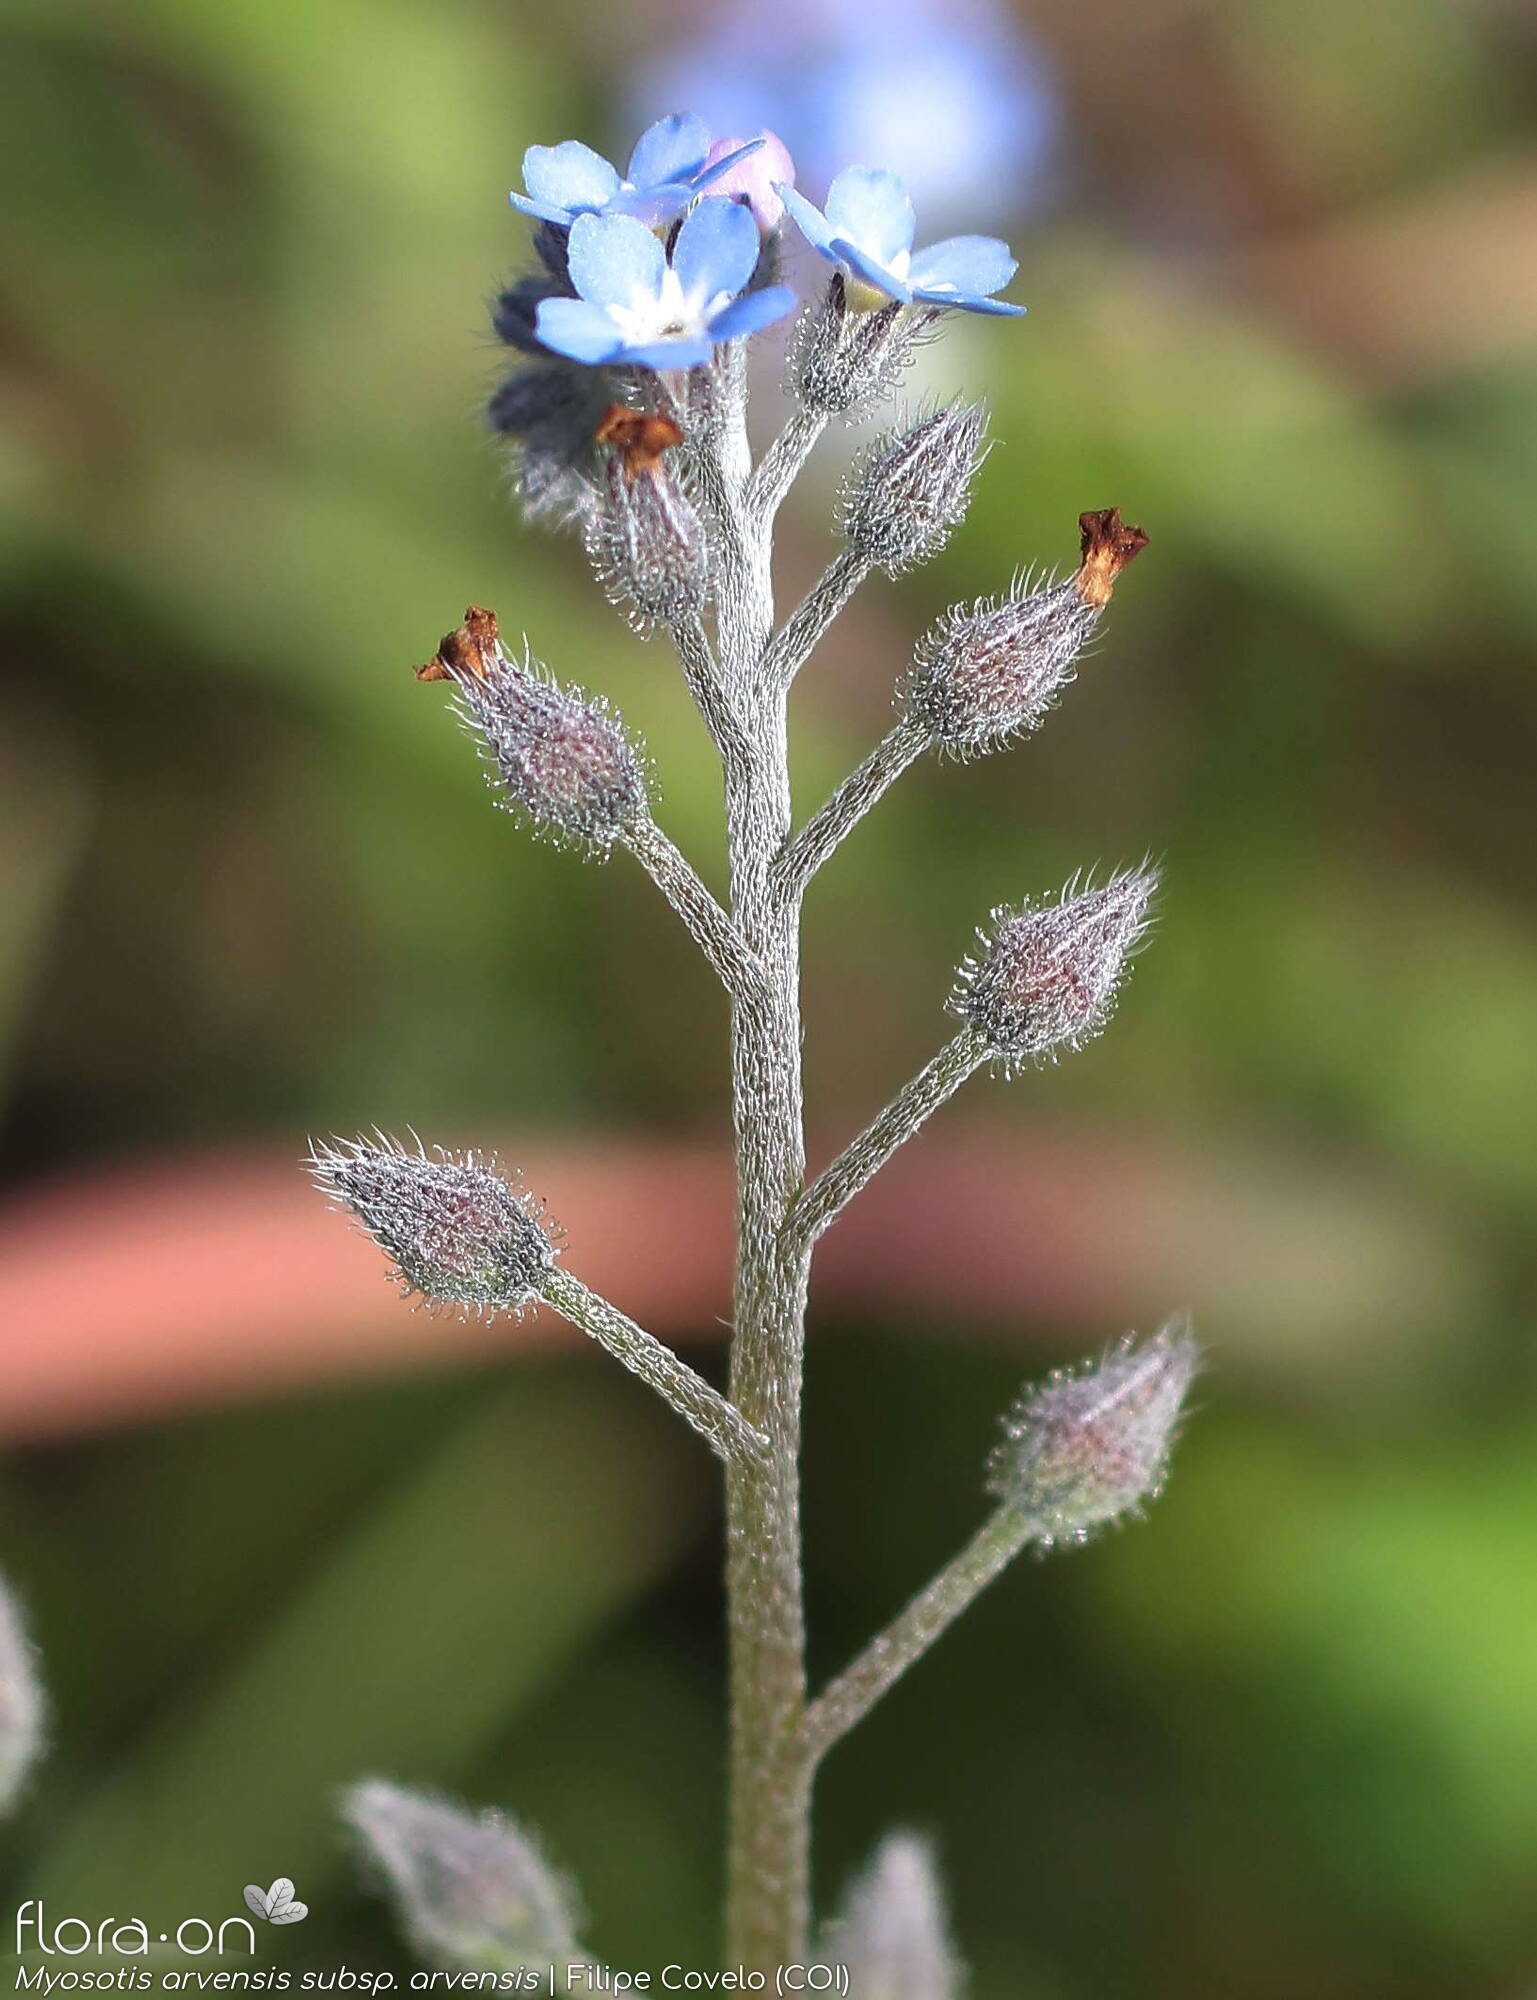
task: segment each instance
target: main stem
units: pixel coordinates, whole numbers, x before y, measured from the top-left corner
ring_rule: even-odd
[[[723,358],[713,451],[723,556],[717,598],[717,642],[721,672],[738,697],[746,754],[726,761],[726,802],[734,920],[763,974],[759,988],[735,999],[732,1021],[732,1064],[738,1200],[738,1237],[730,1395],[744,1418],[769,1441],[762,1464],[733,1464],[727,1474],[727,1580],[731,1695],[730,1825],[727,1910],[727,1962],[767,1973],[804,1957],[809,1901],[809,1764],[799,1744],[805,1687],[799,1464],[807,1252],[787,1240],[785,1221],[805,1182],[797,914],[794,902],[776,893],[772,866],[791,832],[785,693],[764,671],[773,618],[769,519],[748,497],[752,466],[746,428],[745,358],[740,344]]]

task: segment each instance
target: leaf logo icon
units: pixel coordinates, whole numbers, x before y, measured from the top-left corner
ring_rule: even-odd
[[[256,1884],[247,1885],[243,1892],[245,1904],[255,1915],[274,1924],[283,1925],[301,1922],[308,1916],[308,1905],[295,1899],[294,1883],[290,1879],[278,1877],[265,1892]]]

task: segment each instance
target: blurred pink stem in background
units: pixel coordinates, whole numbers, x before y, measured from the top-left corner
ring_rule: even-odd
[[[1459,1257],[1448,1237],[1371,1180],[1318,1173],[1315,1162],[1185,1155],[1157,1134],[1085,1136],[1015,1129],[927,1135],[853,1202],[818,1254],[819,1312],[867,1316],[955,1340],[982,1326],[1017,1341],[1022,1331],[1147,1321],[1174,1299],[1220,1297],[1231,1320],[1273,1341],[1298,1279],[1310,1288],[1318,1347],[1372,1346],[1355,1301],[1366,1298],[1402,1342],[1406,1311],[1442,1312]],[[368,1241],[339,1228],[296,1167],[298,1144],[146,1161],[78,1174],[20,1195],[0,1211],[0,1434],[16,1440],[65,1435],[324,1385],[585,1345],[549,1312],[483,1322],[402,1310]],[[732,1204],[729,1155],[711,1144],[576,1143],[521,1133],[511,1151],[538,1168],[539,1188],[581,1253],[584,1278],[668,1341],[720,1339],[730,1299]],[[1242,1297],[1223,1290],[1227,1265],[1244,1268]]]

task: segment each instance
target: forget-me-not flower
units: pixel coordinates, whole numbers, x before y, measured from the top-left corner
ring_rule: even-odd
[[[596,365],[622,362],[655,369],[689,368],[707,363],[716,344],[750,333],[785,315],[796,301],[790,288],[777,285],[746,293],[763,247],[751,210],[729,199],[713,198],[700,201],[683,220],[669,259],[661,238],[632,215],[583,214],[574,219],[569,236],[569,273],[577,298],[548,298],[537,308],[536,333],[545,346],[579,362]]]
[[[703,121],[694,114],[676,114],[657,121],[644,132],[634,148],[624,178],[610,161],[579,141],[569,140],[552,147],[529,146],[523,160],[526,194],[510,193],[513,207],[538,220],[569,228],[580,214],[632,216],[652,228],[672,221],[701,193],[764,142],[756,139],[707,164],[712,142]]]
[[[1020,315],[1026,308],[991,297],[1012,278],[1018,266],[1003,241],[991,237],[959,235],[914,252],[915,214],[903,180],[887,170],[851,166],[834,178],[823,212],[786,184],[776,189],[803,235],[822,256],[841,269],[852,284],[851,302],[860,305],[919,302],[996,315]]]

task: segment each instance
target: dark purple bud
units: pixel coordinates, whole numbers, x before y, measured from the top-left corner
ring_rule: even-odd
[[[548,356],[548,350],[538,340],[534,330],[538,306],[548,299],[562,295],[564,289],[558,281],[544,274],[530,274],[518,280],[501,292],[491,305],[491,324],[497,338],[504,344],[531,355]]]
[[[569,269],[569,233],[565,228],[542,220],[533,230],[532,247],[543,265],[564,289],[570,290]]]
[[[552,1870],[527,1832],[494,1811],[479,1814],[394,1784],[374,1780],[350,1788],[342,1797],[342,1816],[361,1840],[366,1856],[385,1877],[412,1944],[429,1964],[443,1970],[511,1974],[522,1968],[540,1972],[552,1964],[564,1968],[582,1955],[574,1937],[573,1897],[568,1885]]]
[[[430,1301],[483,1311],[520,1310],[537,1296],[543,1275],[555,1261],[555,1245],[539,1204],[502,1174],[495,1164],[472,1153],[454,1154],[438,1148],[409,1151],[382,1137],[312,1146],[310,1169],[321,1190],[350,1211],[393,1263],[401,1288]]]
[[[1053,902],[994,911],[992,933],[979,933],[983,947],[977,958],[962,965],[950,1010],[968,1022],[1010,1068],[1084,1045],[1108,1020],[1128,958],[1147,928],[1150,902],[1158,882],[1155,870],[1145,867],[1121,872],[1102,886],[1078,890],[1070,882]]]
[[[1160,1491],[1185,1398],[1200,1357],[1187,1327],[1172,1323],[1139,1346],[1129,1335],[1100,1362],[1080,1370],[1060,1372],[1027,1393],[1006,1420],[1004,1440],[995,1448],[989,1467],[989,1491],[1034,1524],[1041,1544],[1082,1541],[1097,1527],[1134,1509]]]
[[[529,513],[582,517],[591,506],[600,460],[594,437],[609,401],[610,386],[602,370],[552,365],[522,368],[506,380],[492,397],[486,413],[491,427],[516,446],[516,483]]]
[[[984,454],[985,411],[980,405],[964,406],[956,403],[935,412],[907,430],[890,432],[865,454],[850,479],[844,500],[844,530],[851,548],[873,566],[893,576],[937,554],[966,513],[975,476]]]

